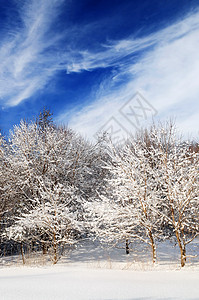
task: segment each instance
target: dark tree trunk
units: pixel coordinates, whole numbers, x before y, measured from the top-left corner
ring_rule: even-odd
[[[128,239],[126,239],[126,254],[128,255],[130,252]]]
[[[23,264],[25,264],[25,258],[23,250],[23,244],[21,242],[20,247],[22,258]]]
[[[151,233],[151,229],[149,232],[149,236],[151,244],[152,254],[152,260],[154,264],[156,261],[156,248],[155,243],[152,232]]]
[[[45,243],[43,241],[42,245],[42,249],[43,255],[47,254],[47,247]]]

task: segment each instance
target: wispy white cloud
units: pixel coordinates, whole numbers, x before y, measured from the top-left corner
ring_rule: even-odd
[[[46,83],[60,67],[63,59],[58,57],[52,52],[58,42],[62,39],[63,35],[59,34],[53,35],[52,27],[59,13],[63,0],[54,0],[50,1],[46,0],[31,0],[33,1],[24,2],[24,6],[20,6],[20,2],[18,2],[18,11],[20,19],[13,30],[13,23],[11,28],[7,30],[6,34],[1,32],[0,57],[1,64],[0,73],[0,102],[5,105],[11,106],[15,106],[25,99],[29,98],[37,91],[45,85]]]
[[[120,108],[136,91],[140,91],[143,95],[158,111],[158,118],[166,118],[170,116],[175,116],[180,127],[185,131],[196,131],[196,126],[198,119],[199,103],[198,99],[199,91],[198,79],[199,75],[199,56],[198,52],[199,46],[199,12],[195,11],[173,24],[167,26],[163,29],[140,38],[135,35],[123,40],[115,41],[110,41],[100,46],[100,50],[95,51],[88,48],[83,50],[74,46],[72,36],[76,36],[83,31],[86,36],[86,30],[93,26],[101,26],[94,24],[86,24],[84,28],[71,27],[60,33],[56,32],[54,28],[62,9],[62,4],[67,5],[65,0],[32,0],[23,2],[25,6],[18,5],[18,10],[20,21],[15,28],[8,28],[7,32],[0,30],[1,41],[0,46],[0,105],[5,106],[15,106],[34,95],[39,90],[45,87],[49,80],[55,76],[59,70],[65,70],[68,74],[75,72],[91,71],[100,68],[112,67],[113,71],[112,75],[106,77],[89,97],[89,104],[66,112],[57,117],[57,122],[68,123],[75,129],[90,137],[107,121],[113,116],[129,130],[134,130],[124,117],[119,112]],[[62,46],[65,41],[65,47]]]
[[[57,120],[63,122],[66,118],[72,127],[88,136],[93,136],[98,129],[113,115],[129,130],[133,130],[132,126],[123,118],[119,112],[120,107],[137,91],[140,91],[144,96],[158,111],[158,118],[162,118],[175,117],[180,128],[185,132],[195,132],[199,131],[196,127],[199,116],[199,100],[198,102],[199,88],[198,82],[199,74],[199,56],[198,52],[199,46],[199,12],[197,11],[190,14],[183,19],[163,29],[143,38],[137,38],[131,37],[127,40],[123,40],[110,43],[104,47],[104,51],[94,53],[89,51],[76,53],[76,59],[71,63],[67,65],[68,72],[80,72],[84,70],[92,70],[99,67],[104,68],[112,66],[118,67],[115,75],[106,79],[105,88],[101,85],[93,98],[91,103],[75,113],[74,112],[60,115]],[[123,76],[127,76],[125,82],[118,87],[117,84]],[[137,52],[139,55],[137,59],[134,57]]]
[[[161,30],[141,38],[137,38],[132,36],[128,39],[117,41],[109,41],[109,43],[105,44],[102,50],[98,52],[82,51],[75,51],[71,53],[72,63],[71,61],[66,65],[68,73],[73,72],[80,72],[84,70],[90,70],[101,67],[120,66],[122,58],[126,58],[130,55],[134,55],[142,50],[146,51],[153,47],[162,46],[166,44],[171,43],[176,40],[188,35],[195,30],[198,30],[199,26],[198,21],[199,12],[196,12],[182,20]]]

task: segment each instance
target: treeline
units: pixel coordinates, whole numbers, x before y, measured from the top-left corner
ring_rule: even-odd
[[[192,242],[199,232],[199,148],[197,143],[191,143],[180,140],[172,123],[165,125],[154,125],[147,129],[139,132],[123,145],[114,146],[105,134],[95,143],[89,142],[68,128],[54,126],[50,111],[44,109],[36,120],[30,121],[23,121],[14,127],[7,140],[0,134],[0,243],[1,255],[7,255],[21,252],[24,264],[25,260],[23,251],[29,249],[50,254],[53,264],[57,262],[61,254],[84,237],[97,238],[103,243],[107,243],[111,246],[124,243],[127,255],[130,250],[130,245],[137,239],[148,244],[151,249],[153,262],[156,262],[156,242],[175,237],[181,256],[181,266],[184,266],[187,258],[186,245]]]

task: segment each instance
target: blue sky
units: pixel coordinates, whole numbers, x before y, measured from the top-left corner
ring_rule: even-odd
[[[0,127],[2,131],[7,133],[11,127],[23,118],[29,119],[38,114],[41,108],[45,106],[52,110],[57,124],[65,124],[70,126],[87,137],[91,138],[112,118],[129,131],[133,131],[133,126],[121,113],[121,109],[138,91],[147,101],[155,110],[154,119],[163,120],[174,118],[180,130],[186,134],[198,137],[199,101],[199,1],[175,0],[119,0],[94,1],[82,0],[31,0],[27,1],[15,0],[0,0]],[[140,119],[139,126],[145,125],[144,121]],[[148,116],[147,121],[152,118]]]

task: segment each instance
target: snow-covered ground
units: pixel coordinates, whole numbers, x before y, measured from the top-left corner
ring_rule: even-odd
[[[120,300],[141,299],[199,299],[199,291],[198,287],[199,275],[199,271],[188,270],[174,271],[133,271],[121,270],[93,269],[64,267],[58,266],[53,267],[39,268],[32,268],[28,267],[22,268],[12,268],[1,270],[0,275],[0,299],[3,300],[55,300],[67,299],[70,300],[90,300],[94,299],[98,300],[111,300],[116,299]]]
[[[186,267],[181,269],[180,264],[176,256],[178,252],[171,244],[164,244],[164,250],[159,246],[159,256],[161,259],[154,267],[150,261],[150,253],[146,254],[146,248],[141,253],[141,260],[132,252],[130,256],[125,255],[124,250],[118,250],[102,249],[96,244],[92,244],[84,243],[81,248],[73,251],[69,258],[65,257],[59,261],[58,265],[53,266],[49,264],[43,265],[44,259],[40,260],[41,265],[36,267],[30,264],[34,259],[26,257],[27,266],[23,267],[18,257],[7,258],[0,261],[0,300],[56,300],[66,299],[69,300],[107,300],[156,299],[199,299],[199,290],[198,286],[199,278],[199,265],[195,258],[189,258]],[[199,247],[196,242],[192,247]]]

